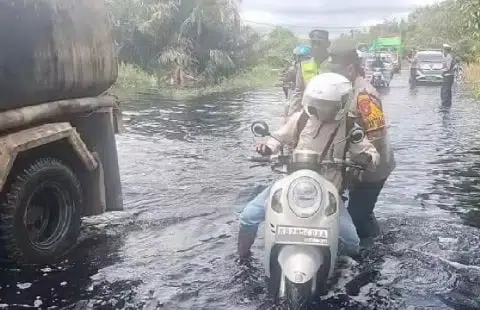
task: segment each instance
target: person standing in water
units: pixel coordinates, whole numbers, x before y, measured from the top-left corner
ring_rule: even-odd
[[[412,89],[416,87],[416,82],[417,66],[418,62],[415,49],[413,49],[412,48],[411,53],[407,59],[410,64],[410,79],[409,77],[410,86]]]
[[[330,45],[329,36],[329,31],[315,29],[310,32],[309,36],[311,44],[311,54],[312,58],[301,62],[296,75],[295,88],[290,98],[289,106],[285,114],[286,119],[295,113],[302,110],[302,99],[305,88],[310,81],[314,77],[323,72],[328,72],[326,65],[326,62],[329,56],[329,52],[328,49]]]
[[[443,67],[443,80],[441,88],[441,100],[442,106],[452,106],[452,88],[454,80],[454,65],[455,65],[452,53],[452,48],[448,44],[444,44],[443,47],[444,58]]]

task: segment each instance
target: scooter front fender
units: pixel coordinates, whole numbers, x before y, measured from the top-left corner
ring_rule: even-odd
[[[316,274],[321,266],[324,262],[324,258],[319,247],[306,245],[284,245],[278,255],[278,261],[284,275],[293,283],[305,283],[312,279]]]

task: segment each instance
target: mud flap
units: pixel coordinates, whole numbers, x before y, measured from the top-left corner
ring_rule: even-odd
[[[300,245],[284,245],[280,251],[278,257],[278,261],[283,273],[291,282],[299,284],[308,282],[315,276],[321,266],[324,262],[324,258],[320,249],[316,246]]]

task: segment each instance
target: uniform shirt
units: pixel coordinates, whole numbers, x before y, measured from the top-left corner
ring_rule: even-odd
[[[444,75],[449,76],[447,75],[452,75],[454,74],[453,65],[453,58],[451,53],[446,53],[448,54],[444,57],[443,68]]]
[[[408,60],[410,63],[410,69],[418,69],[418,59],[416,55],[413,55],[415,56],[411,56],[413,57],[408,59]]]

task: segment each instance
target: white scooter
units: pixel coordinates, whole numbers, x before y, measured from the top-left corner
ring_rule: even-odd
[[[283,299],[294,309],[305,309],[313,297],[325,289],[328,278],[332,276],[337,256],[339,232],[339,208],[341,201],[338,191],[334,185],[322,176],[325,169],[333,167],[339,168],[348,167],[353,174],[358,176],[362,167],[342,159],[333,159],[332,151],[329,160],[321,160],[321,154],[310,151],[295,151],[289,155],[283,155],[283,149],[280,155],[251,157],[250,161],[257,162],[270,163],[273,171],[287,174],[284,178],[274,184],[266,203],[265,236],[265,259],[264,264],[267,286],[270,294],[275,298]],[[262,121],[253,122],[251,129],[255,136],[260,137],[272,136],[269,132],[268,125]],[[363,140],[364,131],[358,127],[351,130],[348,138],[350,143],[357,143]]]

